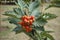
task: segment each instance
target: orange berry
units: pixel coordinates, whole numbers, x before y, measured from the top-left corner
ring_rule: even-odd
[[[24,22],[27,22],[29,20],[24,19]]]
[[[33,22],[33,20],[28,20],[31,22]]]

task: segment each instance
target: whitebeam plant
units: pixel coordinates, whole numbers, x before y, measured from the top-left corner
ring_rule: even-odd
[[[42,9],[40,9],[40,5],[42,7],[42,5],[41,5],[41,0],[34,0],[34,1],[31,0],[31,1],[30,0],[29,1],[27,0],[27,1],[23,1],[23,0],[16,0],[15,3],[19,6],[18,8],[13,8],[13,11],[7,11],[7,12],[6,11],[4,15],[6,15],[10,17],[8,19],[9,20],[9,23],[12,23],[16,25],[16,28],[12,30],[16,32],[16,35],[18,33],[24,32],[25,34],[28,35],[30,38],[32,38],[33,40],[54,40],[54,38],[52,37],[52,35],[48,34],[53,31],[47,31],[45,29],[44,26],[47,23],[47,20],[53,19],[53,18],[56,18],[57,16],[53,14],[50,14],[50,13],[44,13]],[[45,9],[46,10],[47,8]],[[28,1],[28,2],[27,1]],[[49,7],[48,8],[49,8]]]

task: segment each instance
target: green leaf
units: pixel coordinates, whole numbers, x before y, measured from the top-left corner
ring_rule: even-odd
[[[60,4],[49,4],[51,5],[47,5],[49,6],[44,9],[46,10],[52,7],[60,7]]]
[[[17,25],[18,23],[19,21],[20,23],[20,19],[12,18],[8,18],[10,24],[11,23]]]
[[[47,5],[49,6],[44,9],[46,10],[51,7],[59,7],[60,9],[60,0],[55,0],[50,3],[52,4]]]
[[[45,31],[45,30],[41,32],[42,34],[42,32],[45,33],[53,33],[55,31]]]
[[[15,31],[16,34],[23,32],[23,30],[21,26],[20,25],[16,25],[18,26],[14,28],[13,31]]]
[[[17,0],[13,0],[17,3],[19,2]]]
[[[60,3],[58,4],[53,4],[52,7],[59,7],[60,9]]]
[[[20,18],[21,16],[16,14],[14,11],[6,11],[5,14],[2,14],[8,16],[15,18]]]
[[[52,3],[56,4],[60,4],[60,0],[53,0]]]
[[[43,32],[50,33],[55,32],[53,31],[45,31]]]
[[[18,4],[21,8],[22,9],[27,8],[28,7],[23,0],[18,0]]]
[[[43,26],[48,22],[45,20],[46,19],[40,18],[33,23],[35,25]]]
[[[50,4],[51,5],[49,5],[44,9],[46,10],[54,6]]]
[[[36,19],[41,16],[42,12],[41,14],[38,8],[32,12],[31,15],[31,16],[35,16],[35,20]]]
[[[35,29],[40,32],[40,31],[44,31],[44,30],[43,26],[35,25],[37,26],[34,25],[33,29]]]
[[[23,16],[24,15],[24,11],[23,11],[19,8],[13,8],[14,12],[18,15]]]
[[[41,32],[40,34],[42,37],[43,39],[43,37],[48,38],[51,40],[55,40],[52,35],[49,34],[45,32]]]
[[[26,33],[28,32],[24,32],[24,33],[34,40],[38,40],[37,37],[30,32]]]
[[[7,19],[9,18],[4,18],[0,19],[0,20],[5,21],[9,20]]]
[[[31,0],[23,0],[25,3],[29,3]]]
[[[44,13],[42,17],[44,18],[42,19],[48,20],[58,17],[54,14],[46,13],[45,14]]]
[[[52,35],[48,34],[45,34],[45,36],[51,40],[55,40]]]
[[[51,6],[54,7],[59,7],[60,9],[60,0],[54,0],[51,2]]]
[[[38,6],[39,8],[40,2],[37,0],[35,0],[35,1],[29,4],[29,11],[31,12],[37,8]]]

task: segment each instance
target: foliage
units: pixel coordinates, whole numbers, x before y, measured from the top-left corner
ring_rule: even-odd
[[[29,36],[34,40],[50,40],[48,39],[53,40],[55,39],[51,36],[53,35],[48,34],[54,31],[46,31],[44,27],[44,25],[48,22],[46,21],[57,17],[56,15],[49,13],[45,13],[41,11],[43,10],[38,8],[41,6],[42,6],[40,1],[42,0],[29,1],[31,0],[27,1],[29,0],[25,1],[21,0],[18,0],[14,2],[20,7],[18,8],[13,8],[13,11],[6,11],[4,15],[9,16],[8,20],[10,21],[8,22],[16,25],[16,28],[12,30],[16,32],[16,34],[22,32],[23,32]],[[22,21],[22,18],[20,18],[26,15],[28,17],[24,17],[26,18],[32,16],[34,16],[34,20],[35,19],[32,25],[31,24],[32,31],[28,32],[27,32],[23,29],[22,25],[21,25],[17,23]],[[53,6],[50,6],[45,9],[45,10],[51,7]],[[40,10],[40,11],[39,12],[39,10]],[[32,18],[32,20],[33,20],[33,19]],[[23,21],[24,21],[24,20],[23,19]],[[28,24],[29,24],[29,23],[28,22]]]

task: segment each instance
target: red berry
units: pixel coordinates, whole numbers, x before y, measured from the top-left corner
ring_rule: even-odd
[[[29,29],[29,26],[25,26],[26,29]]]
[[[30,20],[29,22],[31,26],[33,21],[33,20]]]
[[[24,26],[24,22],[19,22],[20,25]]]
[[[34,19],[34,16],[31,16],[30,19]]]
[[[26,32],[31,32],[32,30],[32,28],[28,28],[30,29],[26,29]]]
[[[24,15],[26,16],[22,16],[22,22],[20,22],[18,23],[22,25],[22,26],[26,31],[27,32],[33,31],[32,30],[32,28],[30,27],[32,24],[34,20],[34,16],[28,16]]]
[[[26,19],[22,20],[25,22],[28,22],[28,20]]]
[[[32,28],[29,28],[30,31],[32,31]]]

